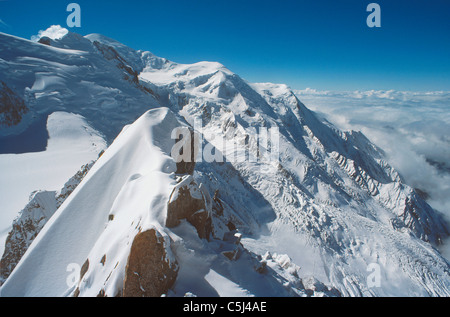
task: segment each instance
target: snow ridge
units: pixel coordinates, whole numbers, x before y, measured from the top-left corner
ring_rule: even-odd
[[[21,93],[31,113],[42,115],[67,107],[87,118],[94,128],[103,133],[111,144],[34,240],[27,252],[0,290],[3,296],[103,296],[155,294],[173,296],[340,296],[450,296],[450,265],[435,248],[449,235],[448,227],[441,215],[430,207],[385,160],[384,153],[358,131],[341,131],[329,123],[322,121],[300,101],[286,85],[247,82],[219,63],[201,62],[189,65],[175,63],[142,51],[136,51],[118,42],[96,34],[83,37],[69,32],[64,38],[51,40],[48,45],[30,42],[0,33],[0,41],[6,48],[0,55],[1,80]],[[194,169],[186,169],[182,175],[170,152],[175,142],[171,137],[172,130],[184,126],[202,138],[200,145],[222,152],[225,162],[196,161]],[[279,157],[275,160],[261,160],[261,153],[276,148],[273,142],[264,147],[255,141],[263,128],[277,128],[279,132]],[[381,284],[374,287],[367,282],[368,270],[373,264],[379,267]],[[67,269],[72,263],[82,268],[74,284],[67,284]],[[131,270],[141,264],[145,267],[156,262],[159,269],[150,276]],[[185,198],[192,214],[184,215],[175,203]],[[151,246],[152,254],[139,262],[141,245]],[[147,289],[155,276],[168,276],[151,292]],[[13,76],[13,69],[20,69],[19,75]]]

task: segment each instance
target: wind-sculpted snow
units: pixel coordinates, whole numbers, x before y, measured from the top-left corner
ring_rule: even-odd
[[[2,288],[2,296],[62,296],[75,289],[69,289],[67,282],[67,268],[73,263],[81,266],[88,259],[91,264],[84,276],[90,282],[78,285],[80,296],[95,296],[103,289],[106,296],[114,296],[121,290],[127,258],[134,237],[138,232],[154,229],[166,236],[163,231],[165,212],[170,192],[175,181],[172,175],[176,168],[175,164],[170,157],[170,135],[165,135],[165,128],[179,126],[178,120],[166,109],[148,111],[132,126],[126,128],[96,163],[75,190],[66,200],[37,237],[25,256],[13,272]],[[158,148],[152,143],[157,140],[161,144]],[[101,264],[101,259],[106,253],[106,262]],[[51,280],[51,287],[47,287],[47,282]]]
[[[114,139],[124,125],[131,123],[148,109],[157,105],[155,98],[148,92],[142,89],[130,80],[131,68],[139,66],[132,63],[129,69],[119,68],[116,60],[107,60],[90,40],[73,33],[69,33],[60,40],[52,40],[51,46],[33,42],[0,33],[0,80],[6,83],[17,94],[23,99],[29,111],[23,115],[23,120],[11,129],[5,128],[0,129],[0,135],[16,134],[25,130],[35,120],[56,111],[63,110],[82,115],[86,118],[93,128],[102,132],[110,143]],[[141,54],[135,53],[137,59]]]
[[[115,132],[138,116],[144,113],[134,124],[126,126],[40,233],[2,288],[2,295],[40,295],[115,296],[124,294],[124,278],[127,274],[130,250],[138,233],[147,232],[145,241],[152,241],[157,255],[163,254],[164,261],[158,264],[170,278],[158,290],[170,296],[196,295],[201,296],[415,296],[450,296],[450,265],[435,248],[449,235],[448,228],[441,215],[430,207],[385,160],[384,153],[359,131],[342,131],[318,118],[285,85],[248,83],[219,63],[201,62],[190,65],[174,63],[146,52],[132,50],[124,45],[100,35],[79,36],[70,33],[59,40],[51,40],[49,45],[34,43],[0,34],[9,54],[0,55],[0,67],[10,74],[15,66],[21,74],[8,82],[6,76],[0,78],[23,95],[30,112],[44,114],[63,107],[71,107],[91,121],[93,126],[112,140]],[[183,171],[193,176],[175,175],[182,170],[171,153],[177,137],[173,131],[184,126],[192,138],[199,141],[196,162]],[[85,267],[72,286],[67,285],[67,266],[73,263]],[[193,187],[173,191],[180,179],[189,179]],[[170,228],[166,226],[168,205],[181,198],[172,206]],[[132,293],[155,294],[134,285]],[[375,284],[369,277],[373,267],[378,269]],[[191,213],[198,214],[202,221],[193,221]],[[181,211],[183,198],[190,207]],[[52,280],[52,287],[45,287],[47,280]],[[209,228],[197,228],[206,222]],[[148,275],[143,283],[150,286]]]
[[[5,243],[5,250],[1,258],[0,284],[4,282],[11,273],[33,241],[51,217],[78,185],[87,173],[94,163],[94,160],[90,163],[85,165],[72,177],[69,180],[60,191],[36,191],[31,193],[29,202],[14,221]]]
[[[204,123],[199,130],[204,135],[226,135],[236,146],[225,154],[232,157],[247,135],[252,135],[251,127],[276,126],[280,132],[280,156],[278,162],[254,163],[236,159],[225,165],[200,163],[197,168],[197,176],[213,192],[218,190],[230,217],[248,233],[258,236],[263,232],[274,232],[288,226],[305,235],[312,246],[322,249],[322,264],[326,269],[328,278],[345,295],[448,294],[449,273],[448,264],[431,245],[421,242],[417,238],[439,244],[449,233],[443,218],[422,200],[383,159],[383,153],[358,131],[341,132],[330,124],[324,124],[296,98],[287,86],[270,84],[249,84],[217,63],[197,63],[190,67],[186,65],[174,65],[168,70],[145,70],[139,77],[162,96],[161,100],[176,109],[193,125],[197,119]],[[378,263],[384,270],[385,287],[368,289],[366,280],[369,263]],[[408,290],[392,289],[388,280],[395,276],[395,280],[410,286]],[[420,269],[407,267],[413,258],[421,261]],[[434,280],[436,288],[430,291],[428,279]],[[383,244],[373,243],[379,234],[383,239]],[[243,192],[241,183],[249,184],[251,188]],[[441,273],[435,274],[436,262]],[[434,259],[431,263],[423,259]],[[348,265],[354,261],[359,265]],[[399,248],[399,243],[407,245]]]

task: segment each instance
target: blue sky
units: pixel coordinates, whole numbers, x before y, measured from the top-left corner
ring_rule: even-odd
[[[204,60],[218,61],[247,80],[254,82],[270,81],[287,84],[294,89],[312,88],[334,90],[376,89],[417,90],[450,90],[450,1],[444,0],[338,0],[294,0],[290,1],[246,0],[213,1],[209,0],[120,1],[108,0],[83,1],[43,0],[0,0],[0,31],[29,39],[39,31],[57,23],[66,28],[67,5],[73,1],[81,5],[81,28],[69,29],[80,34],[100,33],[116,39],[136,49],[149,50],[155,54],[180,63],[191,63]],[[366,24],[366,6],[373,1],[381,6],[381,28],[369,28]]]

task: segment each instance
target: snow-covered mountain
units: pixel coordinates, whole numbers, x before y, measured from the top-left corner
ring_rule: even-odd
[[[26,135],[45,149],[47,141],[40,133],[26,134],[56,111],[70,112],[83,117],[110,145],[76,184],[57,202],[58,193],[37,192],[15,222],[13,230],[23,232],[27,218],[39,224],[27,227],[26,238],[12,234],[21,244],[20,259],[0,289],[3,296],[271,296],[450,296],[450,266],[436,248],[450,233],[441,215],[430,207],[385,160],[383,152],[360,132],[339,130],[307,109],[286,85],[248,83],[219,63],[203,62],[188,65],[176,63],[143,51],[138,51],[98,34],[82,36],[69,32],[61,38],[43,38],[37,43],[0,33],[1,141],[6,144],[19,135]],[[189,146],[174,155],[173,150],[180,138],[184,141],[196,139],[195,163],[177,160]],[[12,252],[11,243],[5,247],[5,255]]]
[[[3,283],[10,274],[22,257],[32,242],[55,212],[78,185],[92,166],[94,162],[85,165],[72,177],[69,180],[59,192],[53,191],[44,191],[40,190],[32,192],[30,196],[30,200],[14,221],[5,243],[6,249],[1,259],[0,276],[0,282]]]

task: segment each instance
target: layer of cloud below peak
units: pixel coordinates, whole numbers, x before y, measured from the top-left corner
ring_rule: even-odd
[[[383,91],[350,91],[346,92],[328,91],[322,91],[309,88],[302,90],[297,90],[296,94],[305,105],[340,128],[346,130],[360,130],[372,141],[386,152],[389,163],[400,172],[408,184],[423,191],[429,195],[428,201],[432,207],[444,213],[450,220],[450,92],[444,91],[431,92]]]

